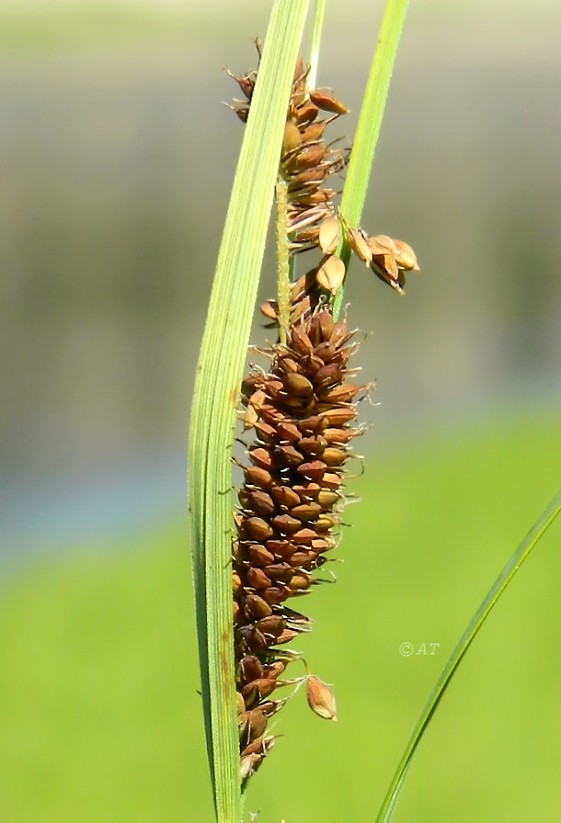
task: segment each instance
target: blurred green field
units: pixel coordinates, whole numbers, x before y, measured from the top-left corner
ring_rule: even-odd
[[[347,509],[348,528],[339,554],[346,562],[336,566],[338,586],[323,586],[300,606],[318,619],[314,633],[300,643],[313,671],[336,686],[340,723],[331,725],[310,714],[301,695],[281,713],[277,729],[283,736],[250,791],[248,809],[262,811],[258,823],[329,823],[371,820],[418,713],[460,633],[508,556],[561,484],[561,437],[558,417],[543,417],[433,439],[368,460],[366,473],[353,483],[363,502]],[[190,576],[185,524],[174,524],[106,552],[99,549],[20,570],[5,589],[0,610],[1,687],[0,818],[11,823],[212,821],[200,709]],[[561,523],[556,524],[519,575],[476,642],[442,704],[416,757],[395,820],[404,823],[552,821],[561,818],[561,796],[556,782],[561,764],[560,643]],[[435,655],[400,656],[399,645],[441,643]]]

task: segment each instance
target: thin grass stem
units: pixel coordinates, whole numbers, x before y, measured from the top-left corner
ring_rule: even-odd
[[[311,40],[309,61],[310,69],[308,75],[307,82],[308,88],[315,88],[317,81],[317,77],[322,31],[325,13],[326,4],[326,0],[315,0],[314,22]]]
[[[359,117],[341,202],[341,212],[350,227],[357,227],[360,222],[370,180],[390,83],[408,3],[408,0],[388,0],[386,7]],[[344,238],[337,252],[347,267],[350,259],[350,249]],[[343,287],[336,294],[334,305],[334,315],[338,316],[343,300]]]
[[[277,279],[279,334],[281,345],[286,343],[290,319],[290,305],[291,277],[290,256],[288,242],[288,184],[280,175],[276,184],[276,238],[277,260]]]
[[[516,573],[533,550],[540,539],[561,511],[561,492],[559,492],[534,525],[506,564],[476,612],[448,661],[433,690],[421,714],[396,770],[386,795],[376,818],[376,823],[388,823],[395,809],[402,786],[416,750],[452,678],[474,639]]]

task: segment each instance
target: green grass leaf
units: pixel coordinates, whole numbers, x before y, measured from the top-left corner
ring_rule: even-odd
[[[341,201],[341,212],[350,227],[356,228],[360,222],[370,179],[392,74],[404,21],[408,0],[388,0],[374,56],[360,113]],[[350,259],[350,248],[345,241],[337,252],[347,267]],[[343,289],[339,289],[334,304],[334,313],[338,315],[343,299]]]
[[[377,46],[374,56],[360,113],[341,203],[341,210],[349,225],[356,227],[360,221],[370,179],[392,74],[405,16],[409,0],[388,0],[383,20]]]
[[[310,46],[309,64],[310,68],[307,81],[308,87],[312,89],[316,87],[317,74],[322,32],[325,13],[326,0],[315,0],[314,15],[314,21]]]
[[[213,784],[217,819],[222,823],[238,823],[240,816],[240,783],[232,633],[231,554],[232,504],[231,493],[231,458],[234,424],[266,236],[293,73],[308,6],[307,0],[275,0],[232,191],[221,244],[198,365],[191,420],[189,459],[189,502],[198,636],[207,744]]]
[[[398,766],[376,819],[377,823],[388,823],[394,811],[412,759],[424,733],[455,673],[470,646],[487,618],[516,573],[535,547],[540,539],[561,511],[561,493],[560,491],[531,529],[509,560],[481,604],[448,661],[423,710]]]

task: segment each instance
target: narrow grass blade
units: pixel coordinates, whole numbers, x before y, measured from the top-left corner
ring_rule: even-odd
[[[388,92],[408,2],[408,0],[388,0],[359,118],[341,203],[341,210],[349,225],[356,227],[360,221],[371,174]]]
[[[308,76],[308,88],[315,88],[317,80],[317,74],[322,31],[325,13],[326,0],[315,0],[314,17],[314,22],[311,39],[309,60],[310,68]]]
[[[234,679],[231,578],[231,530],[232,526],[231,459],[234,423],[273,194],[293,73],[308,6],[308,0],[275,0],[231,196],[223,234],[197,370],[191,421],[189,456],[189,507],[203,706],[217,821],[221,823],[240,823],[240,781]]]
[[[506,564],[477,611],[448,661],[419,719],[398,766],[376,819],[376,823],[388,823],[393,813],[411,761],[425,731],[456,670],[483,624],[520,567],[530,554],[539,540],[561,511],[561,491],[543,513]]]
[[[341,202],[341,212],[350,227],[357,227],[360,222],[369,183],[391,78],[404,21],[408,0],[388,0],[367,84],[352,150]],[[347,266],[350,258],[350,250],[347,244],[343,243],[338,253]],[[343,289],[340,289],[335,299],[334,310],[337,316],[343,299]]]

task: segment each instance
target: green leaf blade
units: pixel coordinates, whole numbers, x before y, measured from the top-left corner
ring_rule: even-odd
[[[540,539],[561,512],[561,493],[560,491],[530,530],[504,567],[473,617],[449,659],[436,684],[419,718],[392,780],[376,819],[376,823],[389,823],[394,811],[409,768],[416,750],[443,696],[460,664],[483,624],[519,569],[532,552]]]
[[[408,4],[408,0],[388,0],[362,104],[343,191],[340,210],[348,225],[353,229],[359,226],[370,180],[392,74]],[[351,254],[348,243],[344,240],[337,252],[348,268]],[[338,317],[344,298],[344,289],[340,288],[334,300],[334,315]]]
[[[391,79],[408,3],[408,0],[388,0],[373,60],[361,109],[341,202],[341,211],[350,226],[356,227],[360,222],[371,174]]]
[[[205,727],[217,818],[220,823],[238,823],[240,816],[240,782],[232,624],[231,557],[232,502],[230,493],[233,430],[265,242],[293,72],[308,7],[308,0],[275,0],[227,214],[198,365],[192,410],[189,451],[189,503],[194,580]]]

